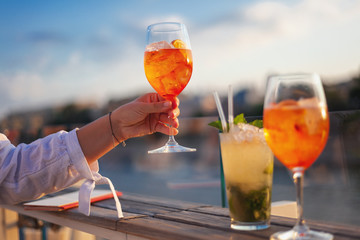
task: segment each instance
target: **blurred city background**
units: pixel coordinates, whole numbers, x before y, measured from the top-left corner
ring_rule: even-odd
[[[195,153],[148,155],[147,150],[163,145],[167,137],[160,134],[128,140],[125,148],[119,146],[100,160],[100,172],[111,179],[118,190],[176,199],[222,205],[219,143],[217,130],[207,125],[212,121],[217,120],[218,116],[212,92],[219,91],[224,108],[227,112],[227,86],[232,83],[235,91],[234,97],[235,113],[244,113],[249,118],[261,118],[266,82],[270,75],[299,72],[317,72],[322,78],[331,115],[331,127],[329,141],[323,154],[305,174],[305,218],[360,225],[360,46],[360,2],[355,0],[338,0],[244,1],[187,1],[175,2],[158,0],[150,1],[91,1],[0,1],[0,131],[8,136],[14,144],[27,143],[61,129],[68,130],[81,126],[136,98],[143,93],[153,91],[146,79],[143,68],[143,53],[145,46],[145,30],[148,25],[161,21],[181,21],[188,27],[194,58],[194,73],[188,85],[179,97],[181,114],[178,141],[184,145],[197,148]],[[288,171],[276,160],[274,176],[273,201],[295,199],[295,190]]]

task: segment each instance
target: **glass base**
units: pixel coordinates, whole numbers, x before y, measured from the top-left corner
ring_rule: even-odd
[[[247,231],[260,230],[269,228],[270,226],[268,222],[242,222],[232,221],[231,224],[231,228],[235,230],[242,230]]]
[[[307,231],[303,233],[298,232],[293,229],[291,230],[282,232],[278,232],[272,235],[270,239],[273,240],[331,240],[334,238],[332,234],[327,233],[323,232],[319,232],[311,230]]]
[[[193,148],[184,147],[178,144],[167,144],[157,149],[151,150],[148,151],[149,154],[158,153],[168,153],[185,152],[195,152],[196,150],[197,149]]]

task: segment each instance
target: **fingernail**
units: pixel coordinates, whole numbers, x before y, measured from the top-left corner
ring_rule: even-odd
[[[164,104],[165,107],[167,107],[171,106],[171,102],[170,101],[166,101]]]

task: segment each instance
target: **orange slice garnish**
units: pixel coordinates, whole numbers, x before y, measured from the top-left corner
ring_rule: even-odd
[[[176,48],[181,49],[186,49],[186,45],[182,40],[178,39],[174,40],[170,43]]]

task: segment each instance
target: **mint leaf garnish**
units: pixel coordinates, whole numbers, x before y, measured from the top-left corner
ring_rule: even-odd
[[[234,124],[243,123],[245,123],[246,125],[247,122],[245,118],[243,113],[242,113],[238,115],[234,118]]]
[[[259,128],[263,128],[263,121],[261,120],[255,120],[249,123],[247,122],[243,113],[242,113],[238,115],[234,118],[234,124],[244,123],[245,124],[249,124],[255,126]],[[223,131],[221,121],[219,120],[209,123],[208,125],[216,128],[222,132]],[[227,130],[229,129],[229,125],[227,122]]]
[[[221,121],[219,120],[215,121],[214,121],[208,124],[208,125],[216,128],[220,131],[222,132],[223,131]],[[227,125],[227,129],[229,129],[228,123]]]
[[[263,121],[261,120],[255,120],[249,123],[250,124],[259,128],[263,128]]]
[[[220,120],[216,121],[215,121],[208,124],[208,125],[216,128],[222,131],[222,125]]]

